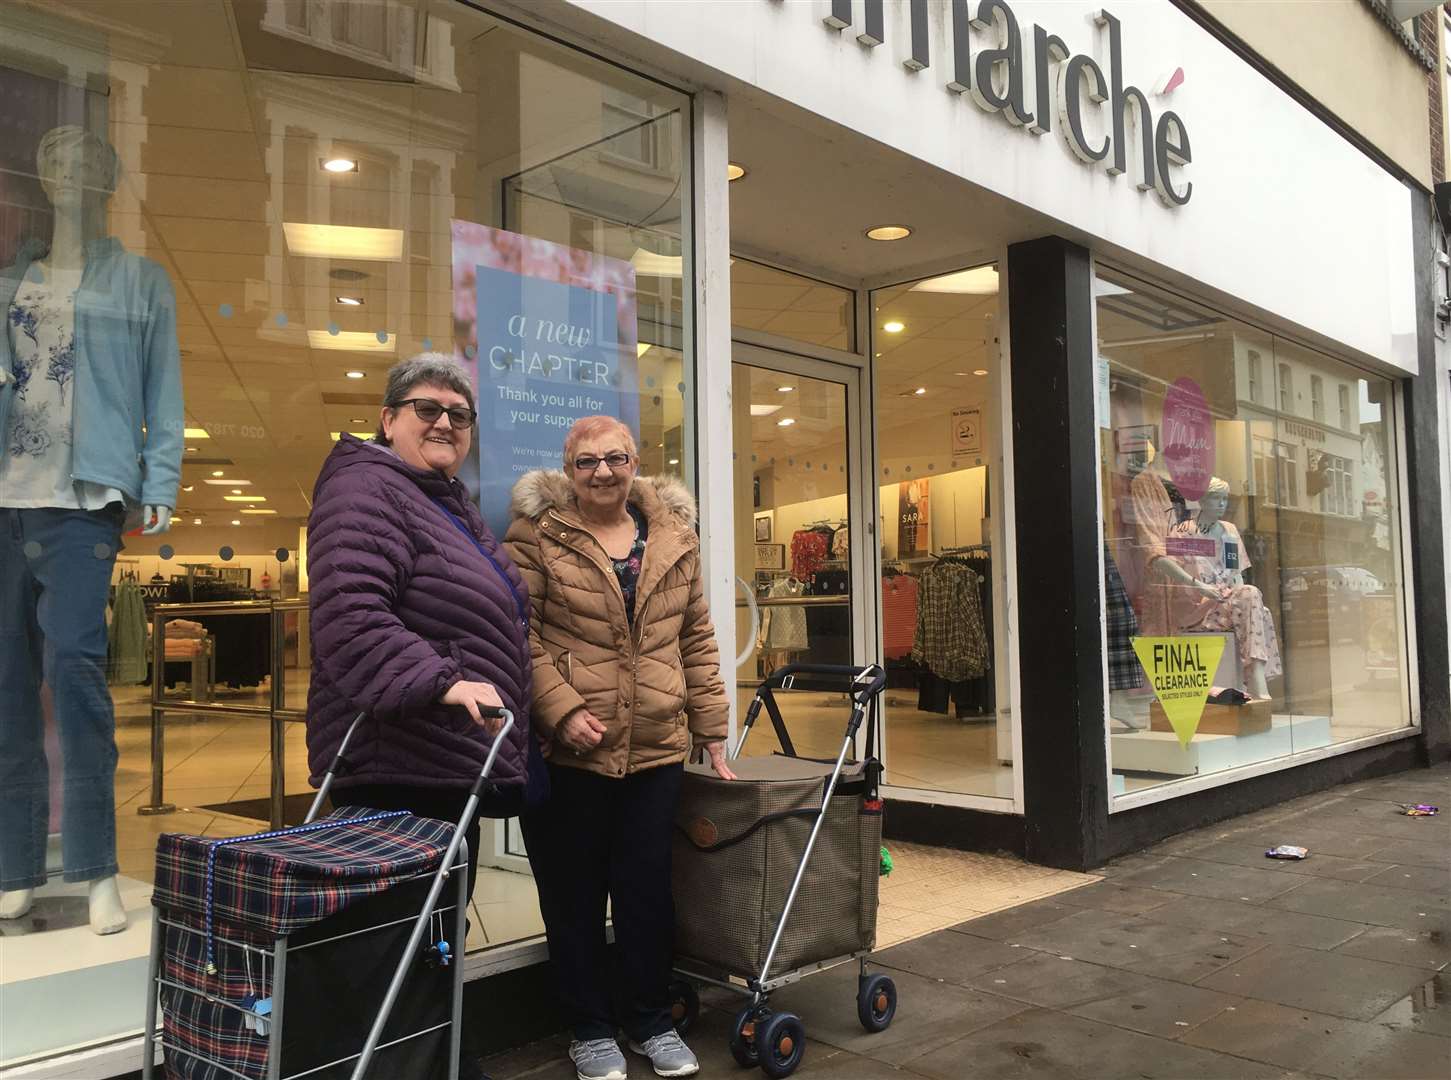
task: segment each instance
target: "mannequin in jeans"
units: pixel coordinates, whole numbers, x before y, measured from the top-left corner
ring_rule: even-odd
[[[48,249],[28,248],[18,264],[2,272],[5,341],[0,344],[0,711],[0,918],[19,919],[32,908],[35,888],[44,883],[49,801],[40,689],[42,678],[51,690],[65,771],[63,842],[66,881],[88,881],[89,923],[98,935],[122,931],[128,922],[117,883],[114,806],[115,716],[105,677],[107,646],[105,613],[112,570],[126,518],[140,518],[148,536],[169,529],[182,448],[182,414],[174,298],[163,270],[106,238],[106,204],[119,178],[115,150],[95,135],[70,125],[46,133],[37,155],[39,177],[56,215]],[[133,455],[125,440],[138,442],[145,427],[145,448]]]

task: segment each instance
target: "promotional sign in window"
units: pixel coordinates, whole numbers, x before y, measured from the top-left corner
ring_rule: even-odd
[[[1161,706],[1181,746],[1187,747],[1197,732],[1225,644],[1224,638],[1217,635],[1183,635],[1168,637],[1155,636],[1133,637],[1132,644]]]
[[[457,358],[475,372],[480,511],[499,536],[507,529],[510,490],[525,471],[561,467],[564,435],[578,418],[601,413],[622,419],[639,439],[639,403],[637,391],[637,330],[634,268],[627,262],[466,221],[453,220],[452,225],[455,350]]]

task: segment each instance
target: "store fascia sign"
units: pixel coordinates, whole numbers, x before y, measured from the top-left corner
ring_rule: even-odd
[[[1001,114],[1010,123],[1037,137],[1051,132],[1055,110],[1066,145],[1086,166],[1101,166],[1112,176],[1135,170],[1138,190],[1154,189],[1171,209],[1188,203],[1194,186],[1177,174],[1192,161],[1189,134],[1179,114],[1167,109],[1154,118],[1148,95],[1136,86],[1123,84],[1121,22],[1106,9],[1095,12],[1094,22],[1108,30],[1108,73],[1093,57],[1073,53],[1059,36],[1034,23],[1030,57],[1017,16],[1006,0],[981,0],[971,15],[969,0],[950,0],[951,75],[944,84],[949,91],[968,96],[985,112]],[[885,43],[884,0],[829,0],[829,12],[821,20],[833,34],[854,26],[853,3],[862,9],[862,25],[856,39],[869,49]],[[904,0],[910,15],[910,52],[902,64],[911,72],[930,68],[929,8],[942,0]],[[1089,111],[1102,115],[1105,102],[1110,110],[1099,134],[1088,131]],[[1033,82],[1036,113],[1028,111],[1024,96],[1029,78]],[[1136,109],[1134,146],[1128,132],[1128,107]]]

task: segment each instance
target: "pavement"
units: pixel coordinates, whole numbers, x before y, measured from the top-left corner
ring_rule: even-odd
[[[895,1020],[885,1032],[867,1035],[856,1022],[854,965],[815,975],[772,996],[771,1007],[800,1015],[808,1041],[797,1077],[855,1080],[882,1078],[1163,1078],[1448,1080],[1451,1068],[1451,764],[1338,787],[1182,835],[1108,864],[1095,884],[965,922],[877,953],[872,966],[893,976],[900,996]],[[732,1015],[742,999],[715,991],[688,1036],[707,1077],[746,1076],[726,1049]],[[492,1080],[573,1078],[563,1034],[483,1061]],[[1270,861],[1264,851],[1282,843],[1311,849],[1304,862]],[[1431,803],[1444,810],[1438,817],[1406,818],[1397,803]],[[630,1054],[631,1077],[651,1077],[648,1062]]]

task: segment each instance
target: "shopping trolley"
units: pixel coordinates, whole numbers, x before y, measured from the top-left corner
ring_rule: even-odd
[[[675,980],[670,988],[676,1027],[684,1032],[699,1012],[698,982],[745,994],[749,1001],[734,1017],[729,1049],[741,1067],[759,1066],[769,1077],[788,1077],[802,1061],[805,1029],[798,1015],[770,1010],[770,994],[806,976],[854,961],[859,964],[857,1015],[867,1032],[880,1032],[890,1025],[897,1009],[897,991],[891,977],[866,970],[874,944],[881,857],[882,803],[877,790],[881,767],[874,755],[878,733],[878,699],[887,679],[880,666],[789,665],[772,672],[759,688],[744,717],[741,735],[729,756],[738,779],[724,782],[706,765],[688,765],[675,824],[672,873],[676,904]],[[844,740],[834,760],[798,756],[776,700],[777,691],[844,691],[852,704]],[[782,754],[741,759],[738,755],[764,707],[781,744]],[[867,723],[865,754],[849,763],[864,718]]]
[[[145,1026],[143,1080],[153,1080],[156,1048],[164,1050],[166,1080],[288,1080],[362,1080],[373,1065],[378,1076],[455,1080],[459,1067],[468,853],[463,830],[474,814],[514,717],[507,709],[481,708],[483,716],[503,718],[459,821],[453,825],[409,814],[343,807],[318,817],[364,714],[351,723],[301,827],[226,839],[167,834],[159,838]],[[456,882],[452,904],[439,903],[450,873]],[[165,1031],[157,1037],[158,1005]]]

